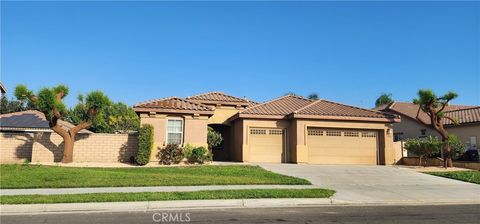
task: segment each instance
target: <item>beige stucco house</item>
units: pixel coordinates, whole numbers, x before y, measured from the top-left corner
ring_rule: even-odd
[[[254,162],[329,164],[392,164],[396,163],[393,145],[393,124],[400,121],[398,116],[386,113],[346,105],[325,100],[311,100],[293,95],[288,95],[260,104],[245,99],[227,95],[219,92],[212,92],[188,97],[184,99],[176,97],[148,101],[134,105],[135,111],[139,114],[142,124],[152,124],[154,128],[154,141],[157,150],[169,143],[190,144],[201,146],[207,146],[207,125],[222,133],[224,141],[220,147],[213,149],[214,160],[222,160]]]
[[[455,124],[450,120],[444,119],[444,124],[449,134],[456,134],[462,142],[466,143],[468,149],[475,150],[479,149],[478,143],[480,136],[480,106],[447,105],[445,109],[445,115],[452,118],[458,122]],[[404,139],[415,138],[422,138],[428,136],[440,136],[434,129],[429,126],[424,124],[416,119],[419,106],[408,102],[396,102],[385,105],[374,109],[381,111],[401,116],[401,122],[393,124],[394,138],[397,141]],[[427,124],[430,124],[430,119],[424,112],[420,112],[420,119]]]

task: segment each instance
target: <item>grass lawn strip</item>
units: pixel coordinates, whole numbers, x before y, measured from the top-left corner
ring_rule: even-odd
[[[425,173],[437,176],[444,177],[448,178],[462,181],[467,182],[478,184],[480,184],[480,171],[453,171],[449,172],[427,172]]]
[[[75,203],[98,202],[121,202],[144,201],[184,200],[196,200],[219,199],[254,199],[265,198],[330,198],[336,191],[325,189],[249,189],[247,190],[218,190],[206,191],[184,192],[153,192],[131,193],[103,193],[81,194],[51,195],[26,195],[4,196],[0,196],[0,204],[39,204],[62,203]]]
[[[51,188],[70,188],[93,187],[125,187],[148,186],[188,186],[211,185],[311,185],[311,183],[304,179],[283,175],[268,171],[258,166],[249,166],[245,165],[233,166],[208,166],[164,167],[150,167],[140,168],[136,167],[128,168],[89,168],[31,165],[0,165],[0,189]]]

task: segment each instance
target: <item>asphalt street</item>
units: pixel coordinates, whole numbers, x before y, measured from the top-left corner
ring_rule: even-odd
[[[424,224],[433,223],[437,224],[448,223],[469,223],[476,224],[480,223],[480,204],[468,205],[400,206],[334,206],[312,207],[274,208],[250,208],[195,210],[171,210],[140,212],[73,213],[51,214],[1,216],[1,224],[14,224],[47,223],[51,224],[64,223],[72,224],[81,223],[99,223],[108,224],[129,223],[133,224],[148,223],[233,223],[237,224],[250,223],[383,223],[405,223],[412,224],[419,223]]]

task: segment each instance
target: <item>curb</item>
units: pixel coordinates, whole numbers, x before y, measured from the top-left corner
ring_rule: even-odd
[[[171,210],[194,209],[234,208],[283,207],[290,207],[316,205],[331,205],[331,199],[325,198],[319,198],[315,199],[243,199],[221,200],[187,200],[165,201],[126,202],[110,202],[88,203],[70,203],[48,204],[5,205],[0,205],[1,215],[14,215],[35,214],[58,213],[98,212],[152,211],[155,210]]]
[[[327,198],[291,199],[242,199],[220,200],[187,200],[165,201],[126,202],[108,202],[86,203],[70,203],[48,204],[5,205],[0,205],[0,215],[12,215],[64,213],[80,213],[103,212],[145,212],[159,210],[213,209],[226,208],[267,208],[290,207],[336,206],[392,206],[396,205],[403,206],[436,205],[459,204],[478,204],[478,202],[470,201],[422,201],[416,200],[394,201],[350,201]]]

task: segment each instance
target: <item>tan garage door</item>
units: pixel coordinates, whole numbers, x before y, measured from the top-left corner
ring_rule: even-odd
[[[309,163],[316,164],[369,164],[373,165],[377,164],[377,132],[375,131],[344,129],[331,129],[309,128],[307,132],[307,142],[309,158]]]
[[[249,137],[249,146],[250,162],[265,162],[280,163],[283,161],[285,148],[285,132],[283,129],[263,128],[250,128]]]

